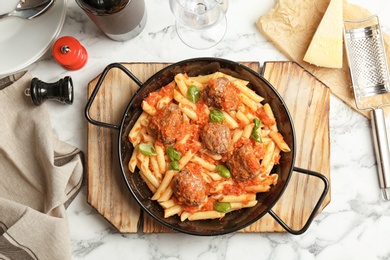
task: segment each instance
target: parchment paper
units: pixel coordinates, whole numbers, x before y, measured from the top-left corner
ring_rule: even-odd
[[[355,103],[347,58],[344,49],[343,62],[343,67],[340,69],[334,69],[314,66],[302,60],[314,34],[324,14],[329,3],[329,0],[300,0],[296,1],[284,0],[279,0],[269,12],[259,17],[256,23],[258,30],[278,48],[283,53],[292,60],[298,63],[315,76],[331,89],[332,93],[358,112],[369,118],[369,111],[357,109]],[[343,19],[354,20],[366,18],[372,15],[369,11],[359,6],[343,1]],[[377,95],[364,101],[374,106],[390,103],[390,93],[382,95]],[[383,33],[387,58],[389,63],[390,51],[389,47],[390,39],[390,35]],[[386,114],[390,114],[390,107],[384,107]]]

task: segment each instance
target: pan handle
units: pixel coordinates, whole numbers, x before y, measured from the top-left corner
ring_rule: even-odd
[[[133,80],[140,87],[144,84],[136,77],[125,67],[121,64],[117,63],[112,63],[107,66],[102,73],[89,99],[86,105],[85,112],[85,116],[90,123],[101,127],[111,128],[117,130],[119,130],[120,126],[108,123],[102,122],[92,119],[89,113],[89,111],[102,84],[107,74],[111,69],[116,68],[120,69],[121,70]]]
[[[323,182],[324,184],[324,188],[320,197],[318,201],[308,219],[304,226],[302,228],[298,230],[294,230],[290,228],[287,224],[283,222],[283,220],[279,218],[276,213],[271,210],[268,211],[269,214],[287,231],[292,234],[297,235],[303,234],[309,227],[311,224],[327,194],[329,189],[329,183],[326,177],[323,175],[316,172],[296,167],[292,169],[297,172],[310,175],[316,177],[320,178]]]

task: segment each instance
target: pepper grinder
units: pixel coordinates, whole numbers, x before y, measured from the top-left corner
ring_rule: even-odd
[[[146,5],[144,0],[76,0],[76,2],[80,7],[104,34],[111,39],[117,41],[126,41],[132,39],[140,34],[145,27],[147,19]]]
[[[78,40],[69,36],[65,36],[60,38],[54,43],[52,51],[53,56],[58,63],[68,70],[78,70],[85,66],[88,59],[88,55],[86,49],[82,46]]]
[[[25,96],[31,96],[33,102],[37,107],[41,104],[46,100],[56,100],[64,104],[72,104],[74,96],[73,87],[73,83],[71,77],[67,76],[54,83],[47,83],[38,79],[39,78],[33,78],[31,82],[30,87],[25,90]]]

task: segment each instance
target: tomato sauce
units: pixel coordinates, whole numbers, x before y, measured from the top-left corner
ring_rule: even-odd
[[[256,112],[256,114],[262,122],[264,125],[271,126],[277,123],[276,122],[274,119],[269,118],[265,111],[263,107],[260,107]]]
[[[173,92],[175,85],[176,84],[170,83],[156,92],[150,92],[146,99],[144,100],[150,105],[155,107],[159,100],[160,101],[162,97],[169,96],[172,100],[173,96]]]
[[[196,112],[198,119],[196,123],[201,127],[203,127],[209,120],[209,116],[206,111],[207,111],[207,106],[203,98],[200,98],[196,104]]]

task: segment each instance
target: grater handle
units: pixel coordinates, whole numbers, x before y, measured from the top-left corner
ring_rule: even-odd
[[[371,109],[371,121],[373,137],[377,163],[379,182],[383,197],[386,200],[390,200],[390,154],[389,147],[388,138],[385,119],[384,112],[382,108]]]

